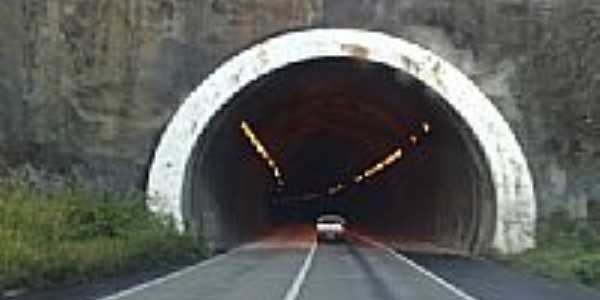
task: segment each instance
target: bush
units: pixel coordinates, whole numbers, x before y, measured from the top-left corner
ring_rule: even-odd
[[[541,274],[556,278],[577,281],[587,285],[600,287],[600,230],[587,220],[575,220],[569,217],[566,211],[560,210],[553,213],[547,220],[541,220],[537,233],[538,244],[536,249],[531,250],[523,254],[505,258],[511,263],[519,267]]]
[[[114,275],[138,269],[168,264],[183,260],[198,260],[206,254],[203,244],[184,234],[180,234],[166,218],[151,213],[146,209],[143,194],[134,192],[126,193],[103,192],[79,186],[63,187],[49,191],[42,191],[32,185],[18,181],[5,181],[0,184],[0,289],[28,287],[40,288],[58,284],[87,282],[105,276]]]
[[[575,259],[573,265],[572,271],[576,276],[577,279],[581,282],[588,285],[594,285],[600,287],[600,253],[596,253],[592,254],[584,255]]]

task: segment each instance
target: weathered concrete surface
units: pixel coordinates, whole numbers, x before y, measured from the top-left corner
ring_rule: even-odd
[[[533,173],[542,214],[564,203],[577,216],[585,216],[587,201],[600,199],[599,175],[595,172],[600,166],[600,103],[594,100],[600,96],[599,61],[594,58],[600,51],[600,8],[596,1],[506,0],[480,1],[357,0],[335,1],[311,0],[219,0],[203,1],[181,0],[5,0],[0,3],[0,87],[2,106],[0,113],[0,152],[5,163],[17,164],[26,160],[61,171],[80,169],[90,177],[115,185],[143,184],[158,135],[179,104],[219,63],[253,43],[277,32],[306,27],[350,27],[380,30],[423,45],[454,64],[473,79],[501,110],[522,143]]]

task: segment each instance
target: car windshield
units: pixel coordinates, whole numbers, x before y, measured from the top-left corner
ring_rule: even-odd
[[[342,217],[335,215],[326,215],[318,218],[317,221],[319,223],[344,223],[344,219]]]

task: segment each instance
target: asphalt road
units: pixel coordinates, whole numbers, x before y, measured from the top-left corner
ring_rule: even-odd
[[[404,254],[415,262],[451,282],[459,288],[466,291],[471,295],[480,300],[502,300],[506,299],[517,300],[600,300],[600,291],[584,286],[525,273],[506,267],[499,263],[491,260],[454,256],[414,254],[408,253]]]
[[[247,245],[217,259],[195,267],[188,268],[165,279],[161,279],[102,299],[104,300],[163,300],[172,299],[187,300],[248,299],[275,300],[326,299],[330,300],[343,299],[442,299],[469,299],[427,275],[387,250],[352,239],[346,242],[333,244],[310,241],[286,243],[288,244],[266,242]]]
[[[300,291],[298,299],[306,300],[311,299],[329,299],[334,300],[341,299],[379,299],[383,300],[394,299],[420,299],[424,300],[437,299],[443,300],[460,299],[470,299],[464,297],[400,259],[381,248],[363,244],[356,241],[341,244],[327,244],[319,245],[315,254],[312,266]]]

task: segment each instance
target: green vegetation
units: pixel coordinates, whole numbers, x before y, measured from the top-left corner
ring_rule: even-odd
[[[207,253],[201,243],[186,235],[179,234],[168,218],[157,216],[147,211],[144,204],[144,197],[138,193],[121,193],[101,192],[79,186],[54,188],[50,191],[43,191],[33,185],[18,181],[0,182],[0,290],[15,288],[40,288],[60,284],[68,284],[92,281],[100,277],[122,274],[127,272],[185,261],[199,260]]]
[[[577,221],[570,219],[565,211],[558,211],[547,220],[543,221],[538,230],[538,247],[521,255],[506,258],[509,263],[523,269],[555,278],[576,281],[594,287],[600,287],[600,229],[590,221]]]

